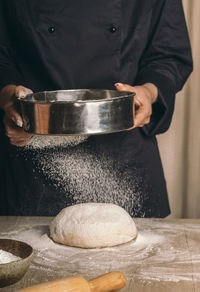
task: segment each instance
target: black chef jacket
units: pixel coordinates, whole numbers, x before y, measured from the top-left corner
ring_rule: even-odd
[[[60,147],[40,151],[28,150],[10,145],[6,137],[1,135],[1,168],[1,205],[4,212],[9,215],[56,215],[63,207],[73,204],[90,201],[99,202],[112,202],[125,208],[134,217],[164,217],[170,213],[165,182],[155,135],[167,130],[170,124],[174,106],[175,93],[180,90],[192,70],[192,61],[190,45],[181,0],[103,0],[99,1],[87,0],[70,1],[66,0],[1,0],[0,37],[0,88],[8,84],[23,85],[35,91],[78,88],[102,88],[113,89],[116,82],[121,82],[133,85],[140,85],[150,81],[158,87],[159,95],[157,102],[153,106],[153,112],[150,123],[142,128],[120,133],[92,136],[82,143],[72,147]],[[50,168],[60,154],[70,160],[65,180],[53,166],[53,176],[48,175],[48,161]],[[40,158],[46,161],[46,168],[41,167]]]

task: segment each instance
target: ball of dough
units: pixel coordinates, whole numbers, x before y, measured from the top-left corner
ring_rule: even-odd
[[[55,242],[71,246],[86,248],[96,248],[113,246],[129,242],[137,236],[137,230],[134,221],[124,209],[114,204],[98,203],[87,203],[83,204],[78,204],[63,209],[54,219],[50,225],[50,235]]]

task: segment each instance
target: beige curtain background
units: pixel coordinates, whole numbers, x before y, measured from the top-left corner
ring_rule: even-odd
[[[193,51],[194,63],[194,71],[182,91],[177,95],[176,102],[175,111],[171,127],[167,133],[157,136],[158,140],[168,189],[171,208],[172,212],[171,217],[180,218],[200,218],[200,0],[183,0],[184,8],[190,36]]]

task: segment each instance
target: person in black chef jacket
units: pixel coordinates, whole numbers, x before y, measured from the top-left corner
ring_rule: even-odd
[[[0,62],[1,154],[0,174],[1,214],[10,215],[39,215],[54,216],[64,207],[74,204],[88,202],[106,202],[118,204],[124,208],[134,217],[165,217],[170,213],[166,185],[155,135],[165,132],[169,128],[174,108],[175,95],[182,87],[192,70],[192,55],[181,0],[128,0],[102,1],[80,0],[76,1],[50,0],[37,1],[29,0],[0,0]],[[133,130],[104,135],[92,136],[76,145],[53,147],[36,150],[25,146],[31,139],[30,135],[23,131],[21,117],[17,110],[15,101],[18,96],[24,96],[31,90],[35,92],[46,90],[76,89],[78,88],[100,88],[126,90],[136,92],[135,105],[136,109],[135,126]],[[52,166],[59,156],[64,158],[69,165],[65,178],[59,173],[59,169],[50,176],[48,166],[56,171]],[[46,160],[46,167],[41,167],[41,159]]]

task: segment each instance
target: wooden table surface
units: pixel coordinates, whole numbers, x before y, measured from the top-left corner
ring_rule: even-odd
[[[174,292],[200,292],[200,220],[135,219],[139,233],[136,240],[126,244],[112,248],[94,249],[85,249],[69,247],[54,243],[49,237],[49,224],[53,218],[47,217],[0,217],[0,237],[21,240],[30,244],[34,249],[34,254],[30,268],[22,280],[11,286],[0,289],[0,291],[9,292],[25,287],[33,285],[50,280],[75,275],[80,275],[88,279],[90,279],[102,274],[112,271],[120,271],[124,273],[127,278],[127,284],[125,288],[120,291],[125,292]]]

